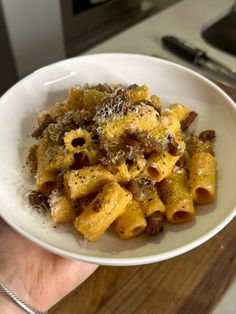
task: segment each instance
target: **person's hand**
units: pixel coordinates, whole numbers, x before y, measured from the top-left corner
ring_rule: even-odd
[[[90,275],[94,272],[97,266],[79,261],[69,260],[55,255],[46,251],[27,240],[14,231],[0,218],[0,281],[4,284],[27,304],[39,310],[43,311],[47,310],[80,284]],[[0,313],[18,313],[15,306],[11,304],[13,311],[4,309],[6,305],[0,295]]]

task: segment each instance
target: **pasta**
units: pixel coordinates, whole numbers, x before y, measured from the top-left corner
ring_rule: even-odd
[[[208,204],[214,202],[216,191],[216,160],[213,143],[215,132],[207,129],[198,135],[188,135],[188,128],[197,116],[196,112],[190,111],[188,107],[179,103],[172,104],[167,108],[162,108],[160,97],[151,93],[147,85],[140,86],[133,84],[127,87],[117,84],[100,84],[93,86],[86,84],[85,86],[73,87],[69,90],[68,98],[64,101],[56,104],[50,109],[39,114],[37,120],[38,126],[31,135],[38,141],[29,149],[28,166],[35,179],[37,189],[29,194],[30,204],[48,211],[54,223],[71,223],[84,238],[92,242],[97,241],[109,228],[113,228],[122,241],[147,233],[152,236],[159,234],[166,223],[186,223],[195,219],[197,212],[196,204]]]
[[[175,112],[179,121],[183,121],[186,117],[189,112],[189,109],[185,106],[181,104],[177,103],[170,105],[169,108],[171,111]]]
[[[66,195],[61,195],[57,193],[53,193],[50,198],[51,215],[54,222],[59,223],[72,222],[75,220],[76,216],[74,205],[72,200]]]
[[[185,170],[178,170],[177,172],[173,172],[171,176],[162,181],[159,187],[160,192],[163,200],[166,207],[166,216],[168,221],[174,223],[179,223],[188,222],[194,219],[195,215],[195,211],[192,197],[188,188],[187,181],[187,176]]]
[[[174,166],[180,157],[178,156],[173,156],[167,152],[162,152],[164,153],[160,154],[155,153],[151,154],[148,160],[148,166],[146,170],[147,171],[147,175],[149,176],[151,180],[158,182],[162,181],[165,178],[171,175]]]
[[[127,208],[122,215],[119,216],[116,220],[115,227],[121,239],[128,239],[136,236],[146,229],[147,223],[144,216],[141,205],[141,203],[133,199],[127,204]]]
[[[199,204],[209,204],[213,202],[215,197],[215,191],[216,169],[216,160],[211,154],[203,152],[198,152],[200,153],[195,153],[192,157],[190,161],[190,169],[189,182],[190,188],[194,201]]]
[[[85,130],[79,129],[75,130],[73,130],[69,132],[66,133],[64,137],[64,141],[66,149],[70,152],[73,153],[79,152],[90,146],[92,142],[91,136],[89,132]]]
[[[36,182],[39,190],[45,192],[50,191],[54,188],[56,183],[56,179],[58,171],[63,170],[69,169],[73,162],[73,155],[65,151],[63,147],[55,149],[47,146],[46,142],[42,139],[39,143],[37,153],[37,161]]]
[[[145,217],[148,217],[157,212],[163,213],[164,214],[166,213],[166,209],[164,205],[157,192],[156,190],[154,193],[150,195],[149,199],[141,203],[142,205],[142,210]]]
[[[93,242],[97,240],[114,221],[124,212],[126,207],[128,203],[132,198],[131,193],[123,189],[117,182],[111,181],[104,185],[101,192],[97,195],[95,199],[86,207],[84,209],[80,216],[77,217],[75,221],[75,228],[83,234],[85,238]]]
[[[118,141],[125,132],[133,129],[137,130],[144,131],[152,130],[157,124],[156,110],[151,107],[146,107],[141,105],[137,105],[133,110],[131,106],[130,112],[125,115],[119,119],[115,119],[112,121],[106,121],[102,124],[101,131],[99,132],[101,136],[104,136],[108,140],[114,141]],[[141,118],[145,116],[145,119]]]
[[[67,172],[64,176],[64,183],[66,191],[70,198],[74,199],[82,197],[98,191],[102,185],[109,181],[113,179],[113,175],[102,165],[97,165],[95,166],[87,167],[77,170],[72,170]]]

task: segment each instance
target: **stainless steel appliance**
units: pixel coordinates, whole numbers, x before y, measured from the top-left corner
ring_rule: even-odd
[[[175,2],[181,0],[49,0],[42,0],[38,1],[26,0],[0,0],[0,64],[1,68],[0,91],[0,95],[2,93],[15,82],[35,70],[41,67],[68,57],[75,56],[88,49],[100,42],[149,16],[153,13],[161,10]]]
[[[112,35],[142,19],[149,15],[152,10],[151,6],[149,10],[143,10],[142,7],[143,0],[82,0],[61,0],[61,8],[63,24],[66,53],[67,56],[73,56],[91,47]]]

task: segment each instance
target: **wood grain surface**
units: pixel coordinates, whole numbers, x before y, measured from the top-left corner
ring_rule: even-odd
[[[204,314],[211,313],[214,308],[231,283],[236,279],[236,218],[228,226],[217,235],[199,247],[189,252],[177,257],[161,262],[142,266],[122,267],[110,267],[100,266],[98,269],[90,278],[53,308],[48,312],[52,314],[121,314],[125,313],[130,314],[151,314],[155,313],[168,314]],[[224,90],[230,94],[232,98],[236,99],[236,90],[220,85]]]

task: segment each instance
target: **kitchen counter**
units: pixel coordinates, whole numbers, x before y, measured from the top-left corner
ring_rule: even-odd
[[[227,13],[232,6],[234,1],[230,0],[184,0],[155,15],[112,38],[87,51],[85,54],[111,52],[119,52],[136,53],[152,55],[156,55],[181,64],[193,69],[203,74],[207,73],[175,56],[163,48],[161,41],[161,37],[165,35],[173,35],[192,43],[199,48],[205,50],[212,57],[233,69],[236,70],[236,58],[229,54],[221,51],[209,45],[201,36],[201,30],[211,24]]]
[[[226,228],[213,238],[197,248],[183,255],[161,262],[148,265],[128,267],[108,267],[102,266],[84,283],[52,309],[49,313],[60,314],[112,314],[134,313],[139,314],[159,313],[168,314],[197,314],[201,313],[232,314],[236,312],[236,251],[235,247],[236,239],[236,220],[234,219]],[[171,34],[184,39],[207,51],[212,57],[231,67],[236,67],[236,58],[211,47],[201,38],[200,31],[203,26],[225,13],[234,2],[230,0],[185,0],[108,40],[85,53],[121,52],[138,53],[159,56],[182,64],[197,70],[198,69],[184,62],[162,48],[160,38],[164,35]],[[236,99],[236,91],[225,89],[229,94]]]

